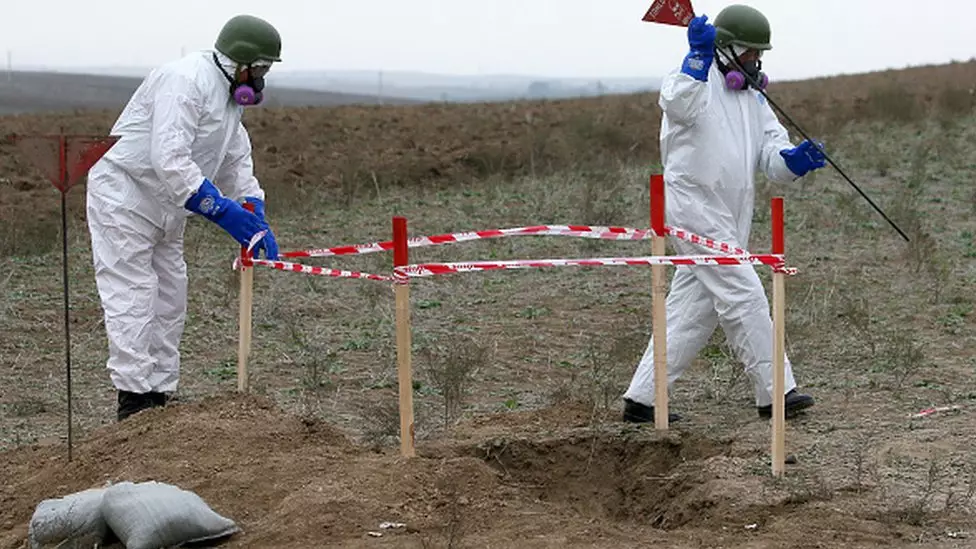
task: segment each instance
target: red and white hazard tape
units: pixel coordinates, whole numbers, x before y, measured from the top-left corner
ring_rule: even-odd
[[[408,247],[413,248],[448,244],[475,240],[514,236],[542,235],[555,236],[568,236],[614,240],[641,240],[650,238],[651,234],[649,230],[615,227],[572,225],[542,225],[524,227],[456,233],[408,238]],[[321,257],[354,254],[364,254],[392,250],[395,243],[391,241],[355,245],[349,245],[330,248],[284,252],[279,255],[286,258],[305,257]]]
[[[483,239],[513,236],[566,236],[612,240],[630,240],[634,241],[650,239],[653,235],[651,230],[619,227],[574,225],[542,225],[536,226],[456,233],[412,238],[408,240],[408,247],[413,248],[447,244]],[[327,248],[284,252],[279,255],[284,258],[311,257],[321,257],[356,254],[365,254],[392,250],[394,245],[391,240],[366,244],[350,245]],[[665,228],[668,234],[676,238],[729,254],[740,255],[749,255],[748,251],[730,244],[701,236],[681,228],[669,226]]]
[[[784,256],[772,254],[751,254],[738,256],[712,256],[708,255],[688,256],[658,256],[619,258],[567,259],[521,260],[415,264],[394,268],[394,275],[399,279],[406,277],[425,277],[455,273],[504,269],[515,269],[569,266],[666,265],[731,265],[762,264],[782,268],[784,263]]]
[[[733,246],[729,244],[701,236],[679,228],[667,226],[665,229],[667,233],[676,238],[729,254],[740,255],[748,255],[749,251]]]
[[[614,266],[625,265],[629,266],[648,265],[701,265],[728,266],[752,264],[770,265],[776,271],[795,274],[795,269],[785,268],[783,256],[772,254],[743,254],[745,255],[722,256],[703,255],[695,256],[658,256],[618,258],[565,259],[520,260],[414,264],[401,267],[395,267],[393,276],[382,275],[312,266],[292,262],[257,259],[249,259],[247,264],[268,267],[279,270],[320,276],[402,282],[411,277],[426,277],[456,273],[508,269],[538,268],[568,266]],[[242,259],[237,258],[234,265],[237,270],[242,266]]]
[[[250,258],[248,261],[248,266],[263,266],[278,270],[302,273],[311,275],[341,278],[364,279],[382,281],[395,281],[394,277],[353,271],[332,269],[323,267],[304,265],[299,263]],[[239,270],[243,265],[241,258],[237,258],[234,263],[235,270]]]
[[[770,254],[751,254],[747,251],[727,243],[704,237],[683,229],[669,226],[665,228],[667,235],[731,255],[721,256],[702,255],[696,256],[662,256],[621,258],[518,260],[417,264],[394,268],[393,276],[380,275],[299,264],[291,262],[250,259],[248,264],[265,266],[280,270],[322,276],[404,282],[408,277],[422,277],[453,273],[502,269],[515,269],[564,266],[658,265],[728,265],[763,264],[772,266],[774,271],[794,275],[798,271],[794,268],[787,268],[782,256]],[[568,236],[614,240],[645,240],[654,236],[651,230],[619,227],[573,225],[541,225],[533,226],[416,237],[408,240],[408,247],[422,247],[501,237],[535,235]],[[307,257],[321,257],[370,253],[393,250],[393,241],[376,242],[374,243],[280,253],[282,258]],[[235,268],[240,268],[242,262],[239,257],[235,262]]]

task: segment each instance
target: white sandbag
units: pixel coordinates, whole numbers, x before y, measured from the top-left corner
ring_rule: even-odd
[[[37,506],[28,527],[28,538],[31,549],[44,549],[50,547],[73,548],[92,547],[102,542],[107,533],[107,526],[101,513],[101,507],[105,488],[96,488],[82,491],[59,498],[43,500]]]
[[[215,512],[196,494],[168,484],[152,481],[138,484],[126,482],[116,484],[106,490],[102,504],[102,513],[106,523],[127,549],[158,549],[226,537],[240,531],[235,522]]]

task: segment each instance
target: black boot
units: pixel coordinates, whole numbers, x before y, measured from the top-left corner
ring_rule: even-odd
[[[148,393],[154,406],[162,407],[168,404],[170,397],[166,393],[158,392],[152,392],[152,391]]]
[[[629,399],[623,399],[625,403],[623,415],[623,421],[631,423],[654,423],[654,406],[647,406]],[[669,423],[681,420],[681,415],[669,412],[668,417]]]
[[[796,416],[802,410],[812,407],[815,402],[812,396],[798,393],[795,389],[788,392],[785,396],[785,417],[790,418]],[[768,419],[772,417],[772,405],[757,407],[758,414],[760,418]]]
[[[150,393],[137,393],[119,390],[118,393],[118,409],[117,413],[118,421],[121,421],[134,414],[156,406]]]

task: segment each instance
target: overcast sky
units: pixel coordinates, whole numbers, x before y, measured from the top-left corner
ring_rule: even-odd
[[[233,14],[249,13],[269,19],[282,32],[284,61],[278,69],[329,69],[402,70],[464,74],[530,74],[546,76],[659,76],[680,62],[687,48],[685,29],[640,21],[652,0],[169,0],[162,2],[123,0],[38,0],[5,2],[0,23],[0,63],[5,49],[12,52],[13,64],[59,66],[153,66],[179,56],[182,50],[210,48],[221,25]],[[774,50],[764,58],[764,69],[774,78],[797,78],[963,60],[976,56],[976,4],[968,0],[816,0],[753,0],[746,3],[763,11],[771,21]],[[727,1],[693,0],[696,12],[714,17]]]

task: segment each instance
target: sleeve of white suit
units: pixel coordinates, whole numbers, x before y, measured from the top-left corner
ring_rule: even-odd
[[[789,138],[788,132],[778,119],[763,97],[763,114],[762,118],[764,127],[763,142],[761,150],[759,167],[769,180],[780,182],[790,182],[795,180],[799,177],[789,169],[784,158],[780,155],[780,151],[794,147]]]
[[[202,113],[202,100],[195,82],[185,76],[174,74],[165,77],[160,81],[153,105],[150,157],[152,168],[163,183],[157,194],[162,201],[181,207],[203,182],[204,176],[199,166],[193,161],[191,148],[196,134],[197,125]]]
[[[676,70],[664,77],[659,94],[659,105],[671,121],[681,124],[692,124],[699,115],[707,110],[710,98],[707,82],[700,81]]]
[[[238,201],[246,197],[254,197],[264,200],[265,194],[254,174],[251,142],[247,131],[243,124],[239,123],[230,141],[226,156],[218,172],[216,184],[225,192],[225,196]]]

